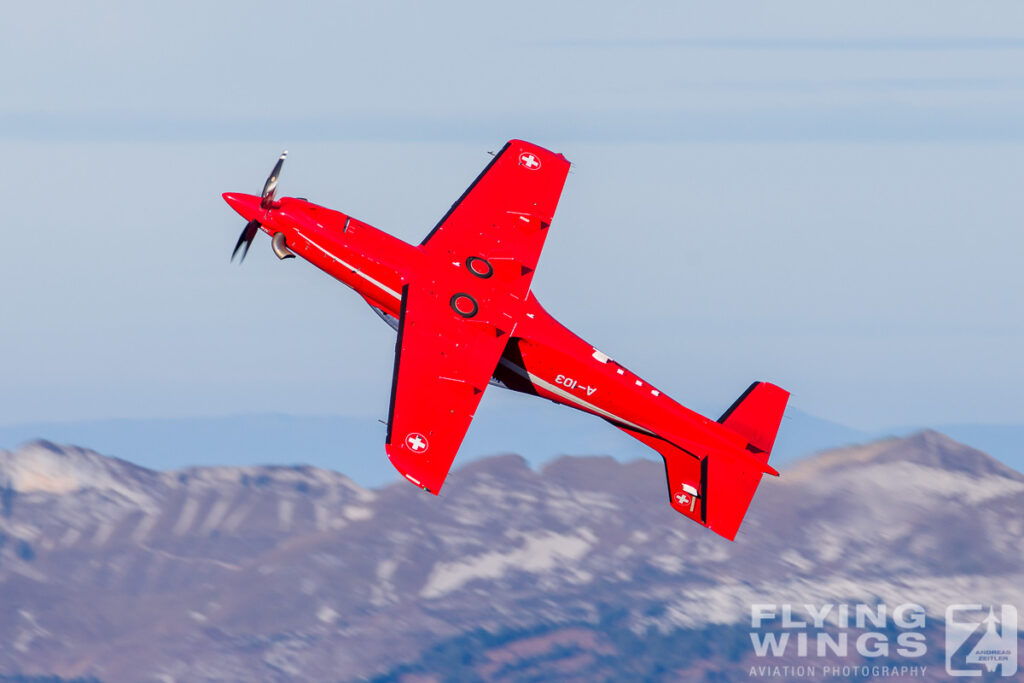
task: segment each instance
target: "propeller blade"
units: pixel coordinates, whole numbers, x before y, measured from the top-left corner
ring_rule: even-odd
[[[271,173],[267,179],[264,186],[261,197],[262,197],[261,207],[265,209],[269,208],[275,197],[278,179],[284,162],[288,153],[286,149],[278,159]]]
[[[245,227],[241,233],[232,254],[232,262],[241,249],[241,256],[238,263],[243,262],[250,246],[258,230],[260,223],[255,220],[251,220]]]
[[[286,149],[278,159],[265,183],[261,196],[261,208],[265,210],[272,208],[278,181],[287,153]],[[239,263],[243,262],[251,244],[261,224],[254,218],[248,222],[239,237],[231,256],[232,261],[240,254]],[[238,196],[225,194],[225,199],[237,210]]]

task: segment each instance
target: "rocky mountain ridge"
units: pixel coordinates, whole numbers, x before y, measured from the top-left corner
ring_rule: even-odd
[[[939,618],[947,604],[966,600],[1023,605],[1024,475],[932,431],[809,457],[764,482],[734,544],[675,515],[666,503],[661,465],[646,460],[623,464],[604,457],[564,457],[535,472],[518,456],[499,456],[471,463],[454,471],[440,498],[401,483],[370,491],[335,472],[309,467],[217,467],[160,473],[80,449],[36,441],[0,458],[0,674],[93,676],[102,680],[345,680],[423,670],[423,657],[448,643],[481,643],[497,634],[520,634],[492,649],[506,663],[473,665],[473,677],[517,679],[517,665],[544,652],[567,678],[600,676],[596,662],[626,661],[622,641],[630,632],[667,638],[687,630],[745,628],[754,602],[826,603],[847,600],[914,601]],[[740,636],[737,657],[750,656]]]

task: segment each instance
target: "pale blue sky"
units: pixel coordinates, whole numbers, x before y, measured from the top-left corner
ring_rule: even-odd
[[[227,263],[241,224],[219,197],[224,190],[257,191],[281,148],[291,150],[280,190],[345,210],[412,242],[423,236],[507,137],[523,137],[564,153],[574,164],[535,282],[535,291],[552,314],[686,404],[724,407],[753,379],[770,379],[794,391],[794,404],[807,412],[858,427],[981,421],[1019,422],[1024,415],[1024,273],[1024,5],[1014,2],[805,3],[665,3],[643,11],[621,3],[410,4],[350,3],[106,3],[39,3],[8,8],[0,34],[0,183],[6,197],[0,263],[0,424],[107,417],[161,417],[258,412],[386,414],[393,336],[355,295],[304,263],[278,263],[263,240],[240,269]],[[488,396],[482,410],[499,410],[503,400]]]

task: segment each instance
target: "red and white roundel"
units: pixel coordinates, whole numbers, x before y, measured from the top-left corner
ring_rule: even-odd
[[[412,451],[418,453],[423,453],[429,448],[429,444],[426,438],[421,433],[411,432],[405,438],[405,445]]]
[[[519,164],[529,170],[537,170],[541,168],[541,162],[539,157],[535,154],[531,152],[524,152],[519,155]]]

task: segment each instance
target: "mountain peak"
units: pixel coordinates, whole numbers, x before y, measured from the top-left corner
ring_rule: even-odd
[[[523,457],[517,454],[502,454],[487,457],[472,461],[459,467],[452,472],[452,476],[458,479],[468,479],[488,475],[506,478],[510,477],[517,478],[533,474],[531,467]]]
[[[541,471],[542,477],[557,483],[583,489],[604,491],[612,487],[623,493],[634,494],[649,494],[653,490],[659,495],[664,486],[664,470],[662,464],[653,460],[639,459],[624,463],[607,456],[562,456],[545,465]]]
[[[852,468],[895,463],[906,463],[978,477],[997,476],[1024,482],[1024,475],[1003,464],[992,457],[933,430],[924,430],[902,437],[892,437],[862,445],[850,446],[823,452],[795,462],[793,467],[784,474],[788,480],[803,480],[829,472],[835,473]]]
[[[28,442],[13,451],[0,450],[0,483],[16,492],[42,492],[58,494],[86,489],[114,490],[124,493],[131,493],[141,484],[153,483],[159,478],[159,474],[117,458],[101,455],[90,450],[74,446],[62,446],[40,439]]]

